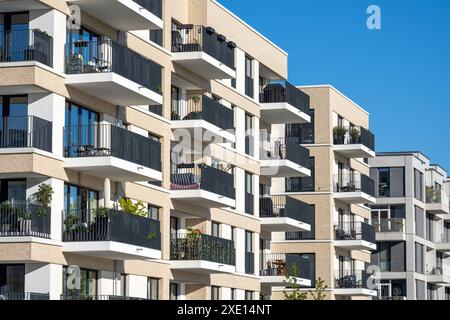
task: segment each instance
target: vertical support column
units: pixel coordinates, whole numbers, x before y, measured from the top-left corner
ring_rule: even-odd
[[[245,273],[245,230],[244,230],[240,228],[235,228],[235,239],[236,261],[236,272],[239,273]]]
[[[107,296],[110,295],[119,295],[119,293],[114,291],[115,285],[115,281],[114,272],[110,271],[104,271],[102,270],[98,272],[98,294]]]
[[[260,268],[259,263],[260,265],[260,257],[259,259],[260,253],[260,234],[258,233],[253,233],[253,242],[254,262],[254,273],[255,275],[259,275]]]
[[[244,94],[245,92],[245,52],[238,48],[236,48],[235,51],[235,57],[236,77],[236,88],[240,93]]]
[[[111,208],[111,183],[109,178],[105,178],[104,183],[104,189],[103,193],[104,193],[103,197],[104,207],[107,208]]]
[[[235,178],[236,198],[236,210],[241,212],[245,212],[245,172],[243,169],[236,167],[234,171],[235,171],[235,175],[234,180]]]
[[[253,61],[253,71],[254,87],[254,91],[253,89],[254,95],[254,100],[256,100],[259,104],[259,97],[260,91],[259,78],[260,70],[259,72],[260,67],[260,63],[255,58]]]

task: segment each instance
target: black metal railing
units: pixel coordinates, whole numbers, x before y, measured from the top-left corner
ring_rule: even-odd
[[[285,276],[289,275],[289,270],[287,270],[286,263],[287,263],[285,254],[263,254],[261,257],[260,276]]]
[[[234,50],[236,46],[233,42],[228,42],[224,36],[216,33],[213,28],[209,27],[190,25],[174,25],[172,31],[172,52],[196,52],[203,51],[232,69],[235,69],[235,65]]]
[[[133,300],[131,301],[140,300],[148,300],[148,299],[132,297],[128,297],[115,295],[92,295],[72,293],[67,293],[69,294],[64,294],[60,296],[60,300],[73,301],[109,301],[107,300],[116,301],[126,301]]]
[[[362,240],[366,241],[370,243],[375,243],[375,229],[373,226],[363,222],[341,222],[334,225],[335,240]]]
[[[351,174],[340,174],[334,175],[334,192],[342,193],[343,192],[362,192],[367,194],[373,197],[375,196],[375,184],[373,180],[367,176],[362,174],[356,173]]]
[[[111,40],[91,41],[80,40],[66,44],[66,74],[73,74],[104,73],[112,72],[116,73],[142,86],[159,93],[161,92],[162,67],[151,60],[142,56],[134,51]]]
[[[366,129],[362,127],[356,126],[338,126],[333,129],[334,144],[339,145],[344,145],[361,144],[367,147],[371,150],[375,150],[375,138],[373,133]]]
[[[50,122],[34,116],[19,116],[17,117],[0,117],[0,148],[35,148],[50,152],[52,152],[52,123]]]
[[[254,274],[255,270],[255,254],[252,252],[245,252],[245,273],[248,274]]]
[[[175,121],[184,120],[204,120],[224,130],[234,129],[234,118],[233,111],[215,100],[205,95],[199,94],[190,94],[188,95],[180,95],[172,97],[172,103],[171,120]]]
[[[386,218],[385,218],[377,220],[373,220],[373,225],[375,229],[376,232],[405,232],[405,219],[401,218],[392,218],[388,219]]]
[[[162,0],[132,0],[137,3],[155,15],[160,18],[162,18]]]
[[[368,289],[368,280],[371,276],[364,270],[336,270],[335,273],[335,288],[350,289],[359,288],[363,288]]]
[[[234,176],[231,174],[225,171],[211,167],[205,164],[171,164],[171,190],[195,190],[199,189],[211,192],[231,199],[235,199]]]
[[[128,161],[159,171],[161,171],[161,146],[160,142],[111,124],[94,124],[92,125],[64,127],[64,157],[68,158],[89,157],[101,157],[110,156],[119,158]]]
[[[230,265],[235,265],[235,250],[233,241],[208,235],[192,233],[193,234],[183,234],[177,233],[171,240],[171,260],[181,260],[185,261],[196,260],[201,260]]]
[[[267,84],[261,89],[260,98],[260,103],[281,103],[285,102],[291,105],[301,111],[308,114],[310,109],[310,97],[302,91],[286,81],[274,81]]]
[[[161,243],[160,222],[152,219],[116,210],[100,208],[102,209],[94,209],[84,213],[80,210],[69,210],[63,212],[63,230],[62,237],[64,242],[80,242],[111,241],[149,248],[157,250],[161,250]]]
[[[8,202],[0,203],[0,237],[20,237],[27,236],[43,238],[50,238],[51,219],[50,208],[46,208],[31,204],[12,204]]]
[[[28,292],[6,292],[4,293],[0,292],[0,301],[4,300],[17,301],[22,301],[43,300],[50,300],[50,298],[49,294],[38,293]]]
[[[261,160],[289,160],[310,170],[310,154],[309,150],[293,140],[294,139],[277,138],[273,138],[273,139],[261,141],[261,145],[260,156]]]
[[[44,64],[53,68],[53,38],[44,32],[37,29],[33,29],[31,30],[15,30],[5,31],[0,34],[2,41],[0,41],[0,62],[36,61]]]
[[[305,203],[301,201],[288,196],[280,195],[278,196],[260,197],[260,217],[263,218],[286,217],[291,218],[298,221],[305,221],[307,216],[310,215],[311,208],[310,205]]]
[[[254,195],[251,193],[245,193],[245,213],[249,214],[254,215]]]

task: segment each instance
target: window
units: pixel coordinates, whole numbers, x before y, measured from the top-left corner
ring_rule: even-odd
[[[310,225],[311,226],[311,230],[309,231],[291,232],[286,232],[285,235],[285,240],[314,240],[315,238],[315,205],[311,205],[310,207],[310,211],[308,212],[302,212],[300,221],[304,222]]]
[[[254,143],[253,138],[253,116],[247,113],[245,115],[245,135],[246,133],[245,142],[245,154],[252,156],[253,156]]]
[[[295,254],[286,254],[286,270],[292,270],[294,264],[296,266],[298,277],[311,280],[311,286],[314,287],[316,278],[315,259],[315,254],[311,253],[299,253]]]
[[[315,191],[315,159],[316,158],[312,157],[309,160],[309,167],[311,171],[311,176],[309,177],[302,177],[286,178],[285,181],[286,184],[285,187],[286,192],[311,192]]]
[[[163,42],[163,34],[162,30],[150,30],[150,34],[149,37],[150,41],[151,41],[159,45],[160,46],[162,46]]]
[[[245,172],[245,213],[254,215],[254,198],[253,191],[254,193],[253,182],[253,176],[251,173]]]
[[[424,247],[422,244],[416,243],[415,244],[415,271],[418,273],[424,274]]]
[[[119,292],[122,297],[126,297],[127,295],[127,280],[126,282],[127,276],[124,274],[120,274],[120,285]]]
[[[246,172],[245,175],[245,192],[248,194],[253,194],[253,175],[250,173]]]
[[[233,227],[231,229],[231,239],[234,243],[235,239],[235,235],[236,229],[237,228]]]
[[[69,214],[77,216],[81,223],[88,223],[92,221],[94,217],[93,215],[93,211],[98,208],[98,202],[99,196],[98,192],[90,189],[68,184],[64,184],[64,219],[66,219]]]
[[[246,55],[245,58],[245,73],[246,77],[253,78],[253,59],[250,57]]]
[[[160,208],[149,204],[148,207],[148,218],[152,219],[153,220],[159,220],[159,214]]]
[[[246,252],[253,252],[253,233],[249,231],[246,231],[245,234],[246,238],[245,239],[245,248]]]
[[[414,194],[415,198],[421,201],[423,201],[423,191],[424,187],[423,180],[423,173],[416,169],[414,169]]]
[[[253,99],[254,95],[254,89],[253,70],[253,59],[247,56],[245,58],[245,94]]]
[[[379,197],[389,197],[390,195],[390,169],[388,168],[380,168],[378,171],[379,181],[378,183]]]
[[[253,233],[249,231],[245,231],[245,273],[248,274],[252,274],[255,272],[254,261],[255,255],[254,257],[253,242]]]
[[[425,238],[425,214],[423,209],[417,206],[415,206],[415,231],[416,235],[420,237]]]
[[[231,300],[236,300],[236,289],[232,288],[231,289]]]
[[[16,264],[18,265],[12,264],[11,265],[5,264],[0,264],[0,294],[17,293],[24,292],[25,288],[25,265],[21,264]]]
[[[24,54],[29,47],[28,39],[29,21],[29,17],[28,13],[5,13],[0,15],[0,21],[2,21],[1,28],[2,26],[0,44],[2,48],[10,48],[10,50],[2,50],[2,61],[21,61],[26,60]]]
[[[211,300],[220,300],[220,298],[219,287],[215,286],[212,286],[211,289]]]
[[[314,109],[310,109],[309,114],[311,117],[311,123],[295,124],[286,124],[285,134],[286,138],[289,138],[301,144],[315,144],[314,116]]]
[[[245,294],[245,300],[253,300],[253,291],[247,291],[246,289]]]
[[[176,238],[178,237],[179,223],[179,219],[180,218],[171,216],[170,219],[170,226],[171,236],[172,238]]]
[[[170,300],[178,300],[179,294],[179,285],[176,283],[170,283]]]
[[[220,224],[216,222],[212,222],[211,233],[212,236],[215,237],[220,237]]]
[[[147,280],[147,298],[150,300],[159,300],[159,279],[149,277]]]
[[[79,269],[80,274],[80,278],[75,277],[71,276],[78,271],[67,267],[63,267],[63,295],[71,297],[89,297],[97,295],[97,283],[98,275],[97,271],[93,270],[83,269]],[[76,283],[68,283],[72,278]],[[81,281],[79,282],[79,288],[77,288],[78,285],[77,280]]]

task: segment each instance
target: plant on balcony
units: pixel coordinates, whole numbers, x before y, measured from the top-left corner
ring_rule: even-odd
[[[146,239],[148,240],[152,240],[156,238],[157,236],[156,232],[151,232],[147,235]]]
[[[162,94],[162,89],[161,85],[157,85],[155,88],[155,92],[159,94]]]
[[[66,228],[66,230],[70,231],[75,229],[77,225],[78,225],[80,220],[78,216],[74,214],[68,214],[65,220],[64,219],[64,224]]]
[[[348,132],[346,128],[342,126],[338,126],[333,128],[333,135],[335,143],[344,143],[344,140],[345,136],[347,133]]]
[[[42,184],[38,186],[38,191],[32,195],[32,199],[37,206],[37,212],[39,216],[43,216],[47,214],[48,213],[48,209],[50,206],[54,192],[53,188],[51,185],[47,184]]]
[[[188,228],[187,229],[187,239],[192,240],[197,240],[201,238],[201,234],[202,234],[200,230],[198,229],[194,229],[190,227]]]
[[[290,289],[289,291],[284,290],[283,293],[285,300],[306,300],[307,298],[307,294],[306,292],[302,292],[300,286],[297,282],[297,278],[298,274],[296,264],[293,264],[291,269],[285,277],[288,284],[287,286],[291,288]]]
[[[131,199],[125,198],[122,197],[119,203],[122,210],[124,212],[138,216],[144,217],[148,217],[148,213],[144,205],[141,201],[134,203]]]
[[[323,300],[326,298],[326,294],[324,292],[329,288],[327,287],[329,286],[325,285],[325,281],[319,277],[316,281],[315,286],[315,290],[314,292],[310,290],[309,292],[315,301],[316,300]]]
[[[351,139],[351,143],[354,144],[355,144],[359,142],[360,132],[358,128],[357,127],[353,127],[349,129],[349,134]]]

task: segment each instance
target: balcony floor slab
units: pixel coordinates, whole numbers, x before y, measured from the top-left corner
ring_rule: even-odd
[[[171,260],[171,269],[173,270],[184,271],[203,274],[226,273],[236,273],[236,266],[229,265],[213,262],[202,260],[185,260],[187,261],[179,260]]]
[[[307,114],[295,107],[290,104],[285,102],[279,103],[262,103],[261,108],[261,119],[265,122],[271,124],[296,123],[311,123],[311,117]]]
[[[312,230],[309,224],[287,217],[261,217],[261,229],[265,231],[272,232],[289,232],[308,231]]]
[[[285,276],[261,276],[261,285],[272,287],[286,286],[288,283]],[[310,287],[311,285],[311,280],[296,277],[296,282],[299,286],[304,287]]]
[[[274,159],[267,160],[261,160],[261,175],[265,176],[276,177],[309,177],[311,174],[311,170],[308,169],[287,159],[280,160]]]
[[[376,250],[376,244],[363,240],[336,240],[334,241],[333,242],[335,247],[341,248],[349,250],[367,250],[371,251],[372,250]]]
[[[235,207],[236,201],[230,198],[226,197],[207,191],[199,189],[194,190],[171,190],[171,198],[174,200],[179,200],[197,206],[208,208],[233,207]]]
[[[217,60],[205,52],[198,51],[196,52],[173,52],[173,61],[182,66],[203,77],[203,78],[211,80],[216,79],[231,79],[236,77],[236,71],[229,67],[223,63]]]
[[[337,145],[335,144],[333,148],[335,152],[340,154],[348,158],[374,158],[376,154],[375,153],[374,151],[365,146],[361,144],[357,144]]]

